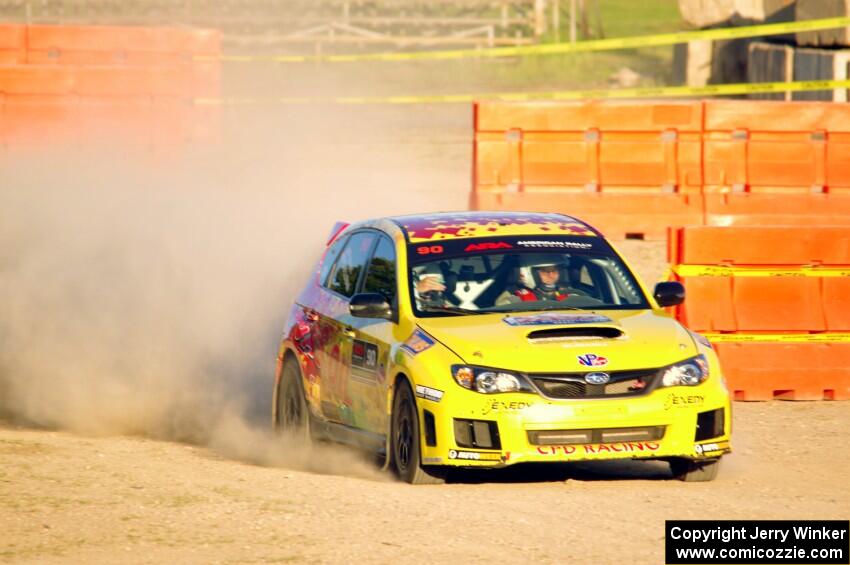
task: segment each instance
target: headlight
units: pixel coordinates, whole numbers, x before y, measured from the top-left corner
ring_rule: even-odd
[[[705,381],[709,377],[708,363],[705,355],[700,355],[695,357],[668,367],[664,372],[662,378],[662,386],[666,387],[675,386],[695,386]]]
[[[496,369],[463,365],[453,365],[451,369],[454,379],[460,386],[480,393],[487,394],[514,392],[534,392],[523,376],[515,373]]]

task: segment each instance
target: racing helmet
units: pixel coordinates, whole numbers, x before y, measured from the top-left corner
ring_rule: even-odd
[[[558,254],[524,254],[520,256],[519,283],[530,289],[539,288],[544,291],[552,291],[556,289],[557,284],[549,285],[545,285],[542,281],[539,274],[539,270],[544,267],[557,267],[563,276],[563,271],[567,266],[566,262],[563,256]],[[560,276],[558,282],[562,281]]]

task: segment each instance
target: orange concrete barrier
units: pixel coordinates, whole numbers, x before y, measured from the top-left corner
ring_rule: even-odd
[[[694,227],[671,229],[668,241],[668,257],[674,277],[685,285],[687,292],[686,302],[675,309],[676,318],[690,328],[704,333],[715,341],[732,389],[739,399],[792,398],[846,398],[850,387],[850,227],[833,226],[817,227],[772,226],[768,227]],[[810,371],[813,363],[819,370]]]
[[[0,24],[0,65],[11,64],[17,64],[25,62],[26,56],[26,26],[10,24]]]
[[[475,148],[473,208],[560,211],[577,215],[613,237],[663,237],[666,225],[702,223],[700,148],[701,144],[702,108],[699,102],[675,102],[651,105],[639,102],[602,102],[586,101],[566,103],[526,103],[480,102],[475,105]]]

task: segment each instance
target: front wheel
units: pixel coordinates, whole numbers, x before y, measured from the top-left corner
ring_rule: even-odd
[[[714,480],[717,476],[720,466],[720,459],[707,460],[703,461],[696,461],[688,459],[674,459],[669,462],[673,477],[686,482],[704,482]]]
[[[420,453],[420,433],[418,413],[414,396],[409,385],[406,381],[401,381],[397,389],[393,404],[391,438],[391,452],[394,468],[401,479],[411,484],[440,484],[444,482],[444,478],[433,471],[426,470],[421,464]]]

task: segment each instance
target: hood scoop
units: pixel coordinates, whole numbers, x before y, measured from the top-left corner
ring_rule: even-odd
[[[624,335],[624,332],[619,328],[607,326],[601,327],[592,327],[584,326],[582,327],[553,328],[534,331],[530,332],[527,337],[530,342],[535,343],[554,341],[569,341],[605,339],[615,339]]]

